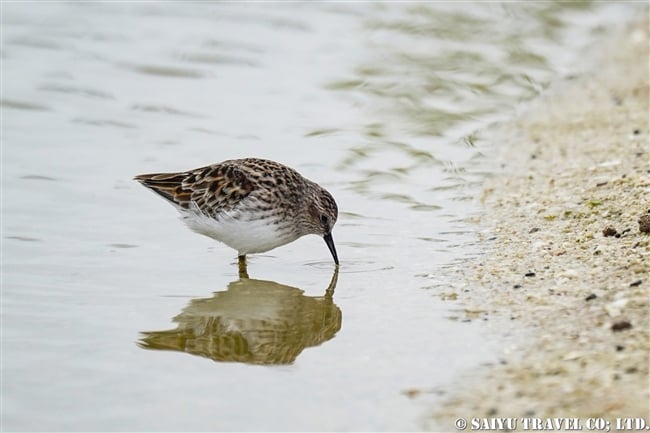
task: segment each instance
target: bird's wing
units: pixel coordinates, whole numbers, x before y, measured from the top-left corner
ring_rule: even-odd
[[[221,211],[230,209],[247,196],[254,190],[255,184],[250,178],[247,172],[241,169],[235,164],[230,164],[226,162],[200,168],[186,172],[145,174],[136,176],[136,180],[160,195],[176,206],[183,209],[196,209],[207,215],[213,216]]]

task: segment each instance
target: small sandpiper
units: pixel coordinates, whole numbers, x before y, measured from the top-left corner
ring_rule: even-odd
[[[217,240],[238,251],[240,268],[245,265],[245,255],[255,253],[262,253],[291,242],[305,235],[315,234],[323,237],[333,257],[335,264],[339,263],[331,232],[338,218],[338,208],[332,195],[319,185],[305,178],[293,169],[274,161],[252,158],[225,161],[183,172],[146,174],[138,175],[135,179],[173,204],[181,214],[183,220],[191,230]]]

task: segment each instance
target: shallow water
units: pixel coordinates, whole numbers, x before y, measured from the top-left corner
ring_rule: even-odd
[[[481,4],[469,8],[463,3],[409,4],[226,4],[94,3],[26,4],[3,4],[2,181],[2,429],[16,430],[417,430],[435,403],[464,370],[494,359],[498,343],[490,341],[480,323],[453,321],[458,305],[441,300],[441,294],[454,290],[451,273],[481,251],[467,218],[479,210],[475,198],[490,169],[491,146],[480,135],[491,124],[506,118],[541,91],[554,75],[579,72],[574,56],[609,24],[629,14],[629,6],[600,4]],[[250,279],[239,279],[234,251],[186,230],[171,207],[130,179],[137,173],[182,170],[241,156],[265,157],[286,163],[327,188],[336,198],[341,212],[334,236],[342,266],[337,276],[324,242],[313,235],[249,260]],[[413,389],[425,391],[409,399]]]

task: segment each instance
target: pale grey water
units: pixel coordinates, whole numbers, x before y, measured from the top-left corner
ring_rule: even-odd
[[[2,430],[183,430],[418,430],[441,395],[434,390],[451,389],[465,370],[495,359],[497,346],[480,324],[448,320],[460,305],[439,300],[452,284],[449,269],[468,265],[481,250],[467,217],[479,210],[475,198],[489,169],[492,143],[481,142],[481,133],[489,124],[510,117],[522,102],[532,99],[556,74],[576,71],[574,56],[610,24],[627,16],[631,7],[619,4],[478,4],[456,3],[382,4],[2,3]],[[342,264],[333,297],[325,296],[334,269],[323,241],[313,236],[249,260],[250,281],[238,281],[234,251],[186,230],[171,207],[130,179],[137,173],[185,169],[242,156],[266,157],[286,163],[332,191],[342,212],[333,234]],[[159,345],[188,350],[144,350],[142,337],[157,335]],[[411,400],[403,394],[412,387],[428,391]]]

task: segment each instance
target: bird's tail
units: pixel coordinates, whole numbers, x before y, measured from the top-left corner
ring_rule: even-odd
[[[189,173],[155,173],[153,174],[143,174],[135,176],[134,179],[161,196],[176,206],[187,210],[191,201],[191,190],[188,188],[184,188],[184,182]]]

